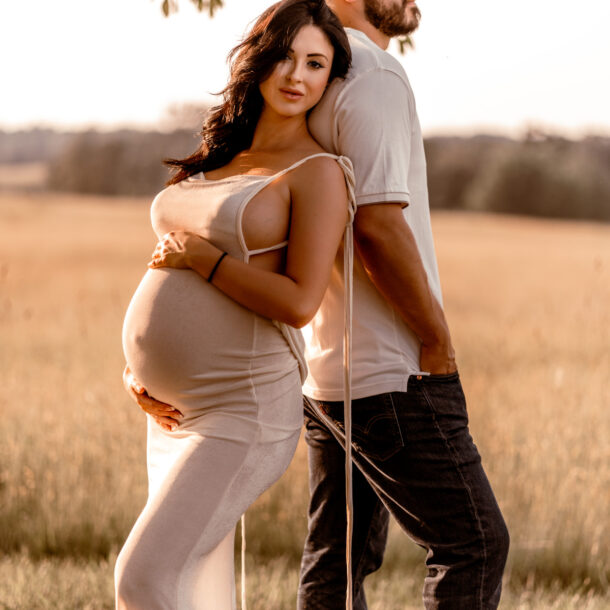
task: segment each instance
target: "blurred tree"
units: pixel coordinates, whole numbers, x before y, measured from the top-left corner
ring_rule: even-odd
[[[469,207],[466,198],[472,184],[478,177],[489,158],[495,154],[497,150],[508,150],[520,145],[506,138],[480,135],[471,138],[449,137],[430,137],[425,139],[424,144],[426,156],[430,204],[432,208],[455,209],[462,209]]]
[[[523,142],[515,146],[501,146],[491,152],[464,193],[463,198],[464,207],[475,210],[563,218],[574,218],[610,221],[610,176],[608,168],[610,146],[608,140],[589,138],[576,142],[553,136],[529,132]]]
[[[516,140],[493,136],[427,138],[425,142],[431,207],[458,210],[471,210],[563,218],[577,218],[610,222],[610,138],[590,137],[575,141],[530,131],[523,140]],[[183,157],[191,153],[200,141],[196,132],[200,127],[205,107],[193,104],[171,108],[163,132],[144,132],[133,130],[100,133],[92,131],[75,134],[34,133],[15,134],[24,143],[7,141],[9,148],[21,151],[18,160],[40,159],[40,150],[54,151],[49,164],[48,185],[53,190],[114,195],[152,195],[161,188],[170,175],[161,162],[164,157]],[[6,135],[0,132],[0,153]]]
[[[209,11],[210,17],[213,17],[216,9],[223,7],[223,0],[190,0],[200,12],[206,9]],[[166,17],[178,10],[178,0],[163,0],[161,6],[163,13]]]
[[[197,145],[197,139],[190,128],[167,133],[126,130],[104,133],[89,131],[78,134],[64,151],[49,163],[48,186],[51,190],[112,195],[151,195],[159,191],[170,175],[169,169],[163,166],[162,161],[165,157],[183,157],[191,153]]]

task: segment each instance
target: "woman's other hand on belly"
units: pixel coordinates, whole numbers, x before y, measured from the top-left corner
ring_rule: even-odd
[[[130,366],[126,366],[123,373],[123,379],[124,385],[128,393],[143,411],[152,416],[156,423],[165,430],[172,431],[179,425],[179,421],[183,416],[181,412],[170,405],[159,401],[149,396],[145,388],[141,386],[135,378],[129,367]]]

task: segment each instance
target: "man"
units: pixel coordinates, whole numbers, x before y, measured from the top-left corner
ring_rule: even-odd
[[[353,312],[352,423],[354,521],[352,562],[354,609],[366,610],[363,578],[381,566],[390,512],[407,534],[428,551],[424,599],[426,608],[464,610],[496,608],[499,602],[502,576],[508,548],[508,532],[480,462],[479,454],[468,432],[466,406],[457,371],[450,336],[441,305],[441,292],[431,233],[423,142],[411,88],[401,65],[385,51],[392,37],[412,33],[419,25],[420,13],[415,3],[407,0],[326,0],[348,30],[353,56],[353,66],[345,81],[334,81],[308,120],[312,134],[327,150],[350,157],[355,167],[357,208],[354,224],[355,247]],[[342,347],[343,317],[342,252],[321,307],[313,321],[307,354],[310,375],[305,385],[306,439],[309,449],[310,483],[309,531],[302,560],[298,610],[335,610],[345,607],[345,521]]]

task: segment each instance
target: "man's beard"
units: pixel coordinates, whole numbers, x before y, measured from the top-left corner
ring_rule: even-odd
[[[409,12],[405,11],[409,0],[404,0],[394,3],[389,7],[384,5],[382,0],[364,0],[365,15],[368,21],[377,29],[382,33],[389,37],[393,37],[410,34],[418,28],[421,15],[418,7],[411,8]]]

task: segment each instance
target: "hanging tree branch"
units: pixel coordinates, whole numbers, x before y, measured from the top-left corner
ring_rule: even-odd
[[[404,55],[408,49],[413,49],[414,45],[413,41],[411,37],[407,35],[407,36],[400,37],[396,39],[399,47],[399,52]]]
[[[190,0],[199,11],[208,10],[210,17],[213,17],[216,10],[223,7],[223,0]],[[177,12],[179,4],[177,0],[163,0],[161,7],[163,14],[167,17],[171,14]]]
[[[224,6],[224,0],[190,0],[199,11],[208,10],[210,17],[213,17],[216,10]],[[173,13],[177,12],[179,7],[179,0],[163,0],[161,6],[163,14],[167,17]],[[405,54],[408,49],[414,47],[412,39],[408,36],[396,38],[400,54]]]

